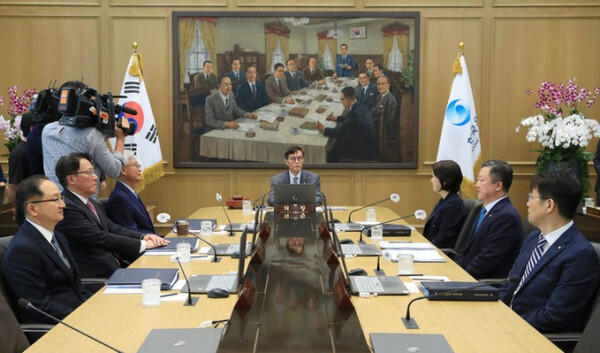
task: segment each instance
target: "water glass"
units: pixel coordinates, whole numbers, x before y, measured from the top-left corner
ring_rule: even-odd
[[[142,281],[142,300],[141,305],[145,307],[153,307],[160,306],[161,304],[160,289],[161,291],[161,281],[158,279],[146,279]]]
[[[398,270],[397,273],[399,275],[408,275],[413,273],[413,264],[414,256],[411,254],[405,253],[401,253],[397,255]]]
[[[584,198],[584,203],[585,207],[591,207],[591,208],[595,207],[595,205],[594,198],[588,197],[586,198]]]
[[[369,222],[376,222],[376,210],[373,208],[368,208],[366,211],[366,221]]]
[[[378,225],[371,227],[371,239],[374,240],[382,240],[383,238],[383,226],[381,225]]]
[[[191,258],[190,255],[191,251],[191,247],[189,243],[185,242],[187,243],[178,243],[177,246],[177,256],[179,257],[179,261],[183,263],[185,262],[189,262]]]
[[[179,220],[175,222],[176,226],[176,232],[178,236],[181,236],[189,234],[189,222],[186,220]]]
[[[205,236],[209,236],[212,235],[212,229],[213,225],[212,221],[202,221],[201,224],[201,235]]]
[[[244,213],[252,213],[252,205],[250,200],[243,200],[242,204],[243,212]]]

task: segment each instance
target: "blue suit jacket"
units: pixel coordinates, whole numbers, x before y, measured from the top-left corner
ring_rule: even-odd
[[[339,54],[336,57],[336,62],[335,73],[336,73],[338,77],[354,77],[352,71],[352,70],[357,68],[357,64],[354,59],[352,55],[346,55],[346,56],[345,60],[342,60],[342,56],[343,55]],[[352,68],[349,70],[345,68],[346,65],[348,65]]]
[[[439,248],[453,248],[456,238],[462,227],[466,217],[466,214],[463,201],[456,193],[449,193],[445,199],[440,199],[434,208],[430,216],[425,225],[423,235],[435,245]]]
[[[534,267],[513,299],[513,292],[518,288],[518,283],[507,284],[502,287],[501,299],[508,305],[513,300],[512,309],[541,333],[576,331],[582,331],[597,288],[599,273],[598,257],[593,247],[573,225],[559,237],[555,243],[547,250]],[[519,255],[510,271],[509,276],[522,276],[531,255],[537,244],[540,231],[534,231],[525,240]]]
[[[224,75],[230,78],[232,82],[238,81],[242,81],[246,80],[245,71],[242,69],[240,69],[239,72],[239,78],[236,78],[234,73],[233,70],[229,71]]]
[[[316,184],[316,201],[317,205],[322,205],[322,199],[320,185],[320,177],[316,174],[302,169],[300,180],[300,184]],[[283,184],[290,184],[289,169],[284,172],[276,175],[271,178],[271,187],[268,199],[268,204],[272,206],[274,205],[274,185]]]
[[[520,216],[507,197],[498,202],[486,215],[479,228],[475,231],[477,218],[473,224],[469,239],[465,245],[454,257],[454,261],[462,267],[476,279],[489,278],[502,278],[506,277],[519,251],[522,235],[522,226]]]
[[[364,104],[370,111],[375,104],[376,100],[379,95],[376,85],[368,82],[366,94],[364,91],[364,88],[360,85],[356,86],[356,97],[357,101]]]
[[[146,234],[151,233],[157,234],[154,229],[152,220],[149,215],[146,208],[138,196],[133,194],[123,183],[117,182],[105,206],[106,213],[113,222],[131,230]]]
[[[288,71],[285,72],[285,77],[287,82],[287,86],[290,91],[297,91],[310,85],[310,83],[304,79],[301,71],[296,69],[294,77],[292,77],[291,73]]]
[[[327,162],[341,162],[343,158],[356,159],[377,159],[377,147],[374,123],[370,111],[366,106],[359,102],[355,102],[346,114],[337,117],[337,123],[335,128],[325,128],[323,134],[327,137],[335,137],[336,139],[334,144],[327,156]]]
[[[7,248],[2,265],[3,275],[14,303],[21,298],[25,298],[37,307],[61,319],[65,317],[75,309],[89,297],[90,293],[83,288],[79,270],[65,237],[60,233],[56,231],[54,233],[64,255],[69,261],[71,269],[65,265],[54,248],[31,223],[25,221]],[[36,322],[54,324],[50,319],[31,310],[25,310],[16,305],[17,315],[21,323],[32,323]]]
[[[263,83],[259,81],[255,81],[256,93],[256,98],[253,96],[250,85],[248,81],[246,81],[238,86],[235,92],[235,95],[238,108],[239,107],[245,111],[249,112],[253,112],[260,108],[269,104],[269,99],[266,92],[265,87]]]

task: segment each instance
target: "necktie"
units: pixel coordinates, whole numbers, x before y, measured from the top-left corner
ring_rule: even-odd
[[[86,204],[86,205],[92,212],[95,216],[98,221],[100,221],[97,211],[94,206],[90,200],[88,200]]]
[[[51,243],[59,256],[66,266],[68,268],[70,268],[71,267],[67,259],[64,255],[58,243],[54,234],[52,234]]]
[[[311,76],[314,76],[315,72],[314,70],[311,70]]]
[[[236,79],[239,79],[239,73],[238,71],[235,75]]]
[[[547,241],[544,235],[540,233],[539,237],[538,242],[528,262],[520,282],[518,288],[522,285],[527,277],[538,261],[539,261],[543,254],[543,249]]]
[[[344,54],[342,57],[342,61],[345,61],[346,60],[346,56]]]
[[[227,97],[225,100],[225,108],[228,112],[230,107],[229,100]]]
[[[255,99],[256,97],[256,91],[255,84],[251,84],[251,90],[254,97]]]
[[[479,216],[476,228],[476,230],[478,229],[484,219],[487,212],[487,209],[484,207],[483,206]]]
[[[293,179],[293,183],[291,184],[299,184],[298,177],[299,176],[294,176]]]
[[[207,75],[204,77],[206,77],[206,81],[209,81],[209,77],[211,76]]]

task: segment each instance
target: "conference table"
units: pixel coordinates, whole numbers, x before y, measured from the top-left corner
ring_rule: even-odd
[[[401,296],[351,297],[367,343],[370,333],[442,334],[455,352],[561,352],[554,345],[501,302],[417,301],[411,306],[411,315],[420,327],[416,330],[407,330],[400,319],[405,316],[408,301],[422,295],[420,292]],[[152,329],[163,328],[197,328],[203,321],[226,319],[230,317],[237,299],[236,295],[221,299],[211,299],[204,295],[198,295],[199,301],[194,307],[183,306],[183,301],[164,301],[160,307],[147,308],[141,306],[141,294],[105,294],[100,290],[64,320],[66,322],[101,340],[125,352],[136,352]],[[107,352],[108,349],[59,324],[29,348],[26,352]],[[446,276],[455,281],[474,281],[472,277],[447,257],[445,263],[414,263],[414,272],[425,275]],[[220,262],[214,263],[204,260],[194,260],[183,264],[186,274],[224,274],[237,269],[238,259],[223,257]],[[171,262],[169,256],[152,256],[144,255],[132,264],[132,268],[178,268],[177,263]],[[226,218],[221,207],[208,207],[197,210],[188,218],[216,218],[219,225],[227,224]],[[377,261],[375,257],[347,258],[348,268],[363,268],[372,275]],[[229,216],[232,222],[249,223],[254,220],[254,216],[241,210],[229,210]],[[233,237],[222,235],[213,235],[206,238],[213,243],[239,243],[239,233]],[[378,207],[376,211],[378,222],[399,217],[389,209]],[[382,258],[380,267],[389,275],[395,274],[397,265]],[[418,242],[428,241],[414,229],[410,237],[401,237],[396,240]],[[347,210],[334,211],[334,217],[346,221],[349,212],[357,207],[348,207]],[[358,241],[359,232],[338,233],[340,238],[351,238]],[[353,214],[353,221],[365,220],[366,214],[363,209]],[[378,244],[366,236],[364,242]],[[403,281],[411,282],[409,277],[403,277]]]
[[[294,104],[283,104],[272,103],[257,110],[258,119],[239,118],[235,121],[241,125],[240,129],[219,129],[213,130],[200,136],[200,147],[199,154],[205,157],[231,160],[276,163],[281,163],[283,159],[283,152],[291,145],[302,146],[307,163],[325,164],[329,138],[322,135],[316,130],[302,128],[303,123],[310,123],[321,122],[327,127],[335,127],[335,122],[327,121],[326,117],[331,114],[341,115],[344,109],[340,100],[341,90],[347,86],[356,87],[357,79],[347,78],[341,78],[333,79],[329,76],[323,86],[314,84],[301,90],[296,94],[290,95],[296,100]],[[277,130],[266,130],[260,127],[261,119],[268,117],[272,119],[278,116],[284,120],[279,123]],[[292,116],[289,112],[296,107],[308,109],[308,113],[303,117]],[[253,134],[246,134],[251,130]]]

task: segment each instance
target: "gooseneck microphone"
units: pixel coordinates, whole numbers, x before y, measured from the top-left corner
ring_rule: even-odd
[[[198,236],[195,232],[191,231],[188,228],[188,234],[189,234],[201,241],[210,246],[214,252],[214,257],[212,261],[213,262],[219,262],[220,260],[217,253],[216,249],[213,244],[212,244],[206,240]],[[171,220],[170,215],[166,213],[161,213],[157,215],[156,219],[161,223],[170,223],[176,227],[177,230],[177,224]]]
[[[513,276],[497,280],[482,280],[482,282],[478,282],[472,286],[441,292],[427,296],[423,296],[412,299],[407,306],[406,316],[401,319],[407,329],[417,329],[419,328],[415,320],[410,315],[410,308],[413,302],[424,299],[428,299],[433,298],[444,296],[450,293],[454,293],[466,290],[476,289],[477,288],[491,285],[495,285],[509,283],[515,283],[520,281],[520,276]]]
[[[390,200],[394,202],[394,203],[398,203],[400,199],[400,197],[397,193],[393,193],[388,197],[386,198],[370,204],[363,206],[354,210],[350,212],[347,223],[350,223],[352,214],[358,211],[371,206]]]
[[[229,226],[229,236],[234,236],[233,227],[232,223],[224,206],[222,202],[222,196],[218,193],[216,193],[216,199],[220,204],[226,216]]]
[[[182,265],[180,261],[179,256],[175,256],[175,258],[178,264],[183,276],[187,286],[188,290],[188,297],[185,303],[184,302],[184,306],[195,306],[198,301],[199,297],[192,297],[191,295],[192,291],[190,283],[187,276],[186,275]]]
[[[421,209],[417,209],[414,213],[404,216],[396,218],[379,223],[365,227],[361,230],[359,239],[359,243],[364,243],[363,238],[363,233],[376,226],[383,225],[396,221],[402,220],[407,218],[414,217],[419,220],[421,220],[425,219],[427,215],[425,211]]]
[[[20,298],[18,301],[18,305],[22,308],[26,310],[33,310],[53,320],[58,323],[62,324],[71,329],[87,337],[108,348],[114,351],[119,353],[123,353],[123,352],[109,345],[74,327],[55,317],[36,307],[28,300],[24,298]]]

